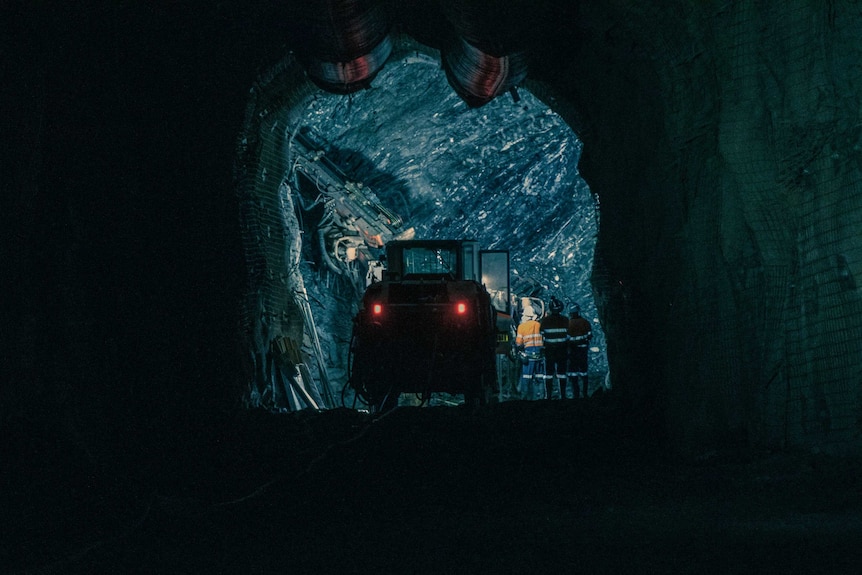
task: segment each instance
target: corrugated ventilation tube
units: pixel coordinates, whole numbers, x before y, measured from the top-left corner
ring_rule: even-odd
[[[482,106],[504,92],[514,89],[527,75],[527,56],[520,46],[519,33],[513,23],[519,21],[519,7],[490,0],[444,0],[443,7],[446,17],[459,38],[443,50],[442,59],[449,83],[462,99],[472,107]]]
[[[389,36],[390,25],[380,3],[373,0],[325,0],[317,13],[321,16],[309,25],[313,26],[312,42],[304,56],[306,70],[310,78],[323,89],[335,93],[350,93],[367,87],[383,66],[392,51],[392,42]]]
[[[444,66],[450,85],[469,106],[479,107],[489,102],[499,95],[513,88],[527,76],[527,60],[524,52],[517,52],[496,56],[482,50],[461,37],[460,42],[452,49],[443,54]]]

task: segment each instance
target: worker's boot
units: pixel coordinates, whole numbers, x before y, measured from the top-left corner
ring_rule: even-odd
[[[588,394],[588,377],[583,375],[582,379],[583,393],[583,398],[586,399],[589,397]]]
[[[547,400],[551,400],[552,398],[553,384],[553,379],[551,378],[546,378],[545,381],[546,394],[546,398]]]
[[[563,377],[559,379],[560,394],[560,400],[566,400],[567,398],[566,393],[567,381],[565,377]]]

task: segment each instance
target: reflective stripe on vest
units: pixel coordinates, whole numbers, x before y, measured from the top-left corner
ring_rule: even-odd
[[[530,334],[518,335],[518,344],[527,347],[542,347],[542,337],[540,333],[532,333]]]
[[[561,344],[566,342],[568,338],[567,328],[547,328],[543,330],[544,338],[545,344]]]

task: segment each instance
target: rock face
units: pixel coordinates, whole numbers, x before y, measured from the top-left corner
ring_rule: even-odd
[[[585,144],[579,170],[601,202],[601,228],[593,275],[616,393],[633,409],[656,417],[681,447],[689,450],[734,439],[761,446],[813,447],[836,452],[862,452],[862,312],[856,278],[862,261],[862,118],[861,14],[855,3],[843,1],[735,2],[665,1],[541,2],[524,0],[496,8],[489,2],[393,2],[386,7],[393,26],[436,49],[464,36],[497,53],[527,53],[530,87],[570,122]],[[122,7],[90,11],[74,6],[48,16],[12,6],[9,38],[25,55],[9,68],[26,90],[6,94],[22,133],[4,166],[4,244],[11,288],[11,332],[4,333],[12,385],[3,387],[3,425],[16,434],[34,419],[86,448],[107,418],[124,427],[123,415],[104,415],[118,404],[137,416],[169,417],[194,405],[222,407],[237,400],[244,386],[243,357],[236,344],[242,268],[231,165],[249,88],[261,69],[274,65],[292,45],[291,26],[313,11],[305,1],[240,7],[226,1],[207,12]]]

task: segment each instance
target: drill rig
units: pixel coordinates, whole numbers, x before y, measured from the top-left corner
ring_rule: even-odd
[[[321,258],[330,272],[348,279],[360,295],[367,285],[381,278],[382,266],[379,260],[386,242],[395,239],[411,239],[414,235],[414,228],[405,228],[402,217],[384,205],[373,191],[361,182],[352,181],[327,155],[330,151],[329,144],[307,126],[299,129],[291,136],[289,148],[289,168],[286,183],[297,199],[301,209],[306,213],[322,203],[323,214],[317,226],[316,237]]]

